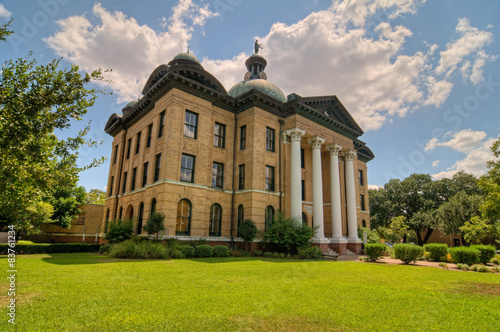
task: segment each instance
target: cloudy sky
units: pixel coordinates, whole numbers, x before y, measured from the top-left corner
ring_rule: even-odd
[[[168,1],[164,0],[146,1],[117,0],[100,2],[59,0],[24,1],[0,0],[0,24],[14,18],[15,35],[1,46],[0,60],[26,56],[30,50],[41,64],[62,56],[64,65],[75,64],[87,72],[96,68],[112,69],[107,78],[113,81],[104,87],[114,94],[101,97],[85,118],[92,121],[91,137],[105,142],[97,149],[81,151],[80,164],[87,164],[95,157],[110,155],[112,138],[103,132],[103,128],[110,114],[121,111],[126,102],[138,98],[148,76],[158,65],[169,62],[177,53],[190,49],[200,60],[205,68],[220,80],[227,90],[243,78],[245,71],[244,61],[253,51],[253,42],[257,37],[263,45],[262,53],[268,61],[266,71],[269,80],[277,84],[287,94],[294,92],[300,95],[337,95],[366,133],[360,138],[375,152],[376,158],[368,164],[368,182],[374,186],[381,186],[392,178],[404,178],[413,173],[427,173],[438,179],[451,176],[460,169],[479,176],[486,170],[486,161],[494,158],[489,149],[500,133],[500,39],[500,2],[495,0],[470,1],[464,0],[388,0],[306,1],[284,0],[265,1],[221,0],[209,1],[187,0]],[[86,187],[103,189],[106,184],[109,163],[99,168],[82,173],[80,183]],[[72,127],[73,133],[83,127],[85,122]]]

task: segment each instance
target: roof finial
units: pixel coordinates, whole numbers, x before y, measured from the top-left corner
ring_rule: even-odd
[[[190,51],[189,47],[189,43],[188,45],[187,51],[188,55]]]
[[[258,43],[258,38],[255,42],[254,46],[254,50],[255,50],[254,54],[258,54],[259,48],[262,49],[263,49],[262,45]]]

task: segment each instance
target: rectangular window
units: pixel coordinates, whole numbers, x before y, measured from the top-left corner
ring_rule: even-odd
[[[225,148],[225,138],[226,126],[222,124],[216,122],[215,124],[214,135],[214,146],[221,148]]]
[[[137,167],[136,167],[134,168],[133,169],[132,179],[131,186],[131,191],[135,190],[136,181],[137,171]]]
[[[363,171],[361,170],[359,170],[359,185],[363,186],[364,184]]]
[[[361,210],[364,211],[365,211],[365,199],[363,194],[360,195],[360,200]]]
[[[160,121],[159,125],[158,138],[161,138],[163,136],[163,132],[165,124],[165,111],[164,111],[160,113]]]
[[[140,150],[141,133],[140,131],[137,135],[136,148],[135,154],[138,154]]]
[[[111,178],[109,190],[109,196],[112,196],[113,192],[114,178],[114,176],[111,177]]]
[[[143,176],[142,187],[145,187],[146,183],[147,185],[148,170],[149,166],[149,162],[145,162],[147,163],[144,163],[143,172]]]
[[[184,154],[182,155],[181,168],[181,173],[180,180],[185,182],[189,182],[193,183],[194,181],[195,158],[195,156]]]
[[[238,188],[241,189],[239,190],[244,189],[245,179],[245,165],[243,164],[244,165],[239,165],[239,182]]]
[[[118,145],[116,145],[114,149],[114,153],[113,164],[116,164],[118,153]]]
[[[148,126],[148,130],[147,143],[146,148],[149,148],[151,146],[152,134],[153,124],[151,124]]]
[[[274,191],[275,189],[275,167],[270,166],[266,166],[266,178],[265,189],[268,191]]]
[[[127,174],[129,173],[125,172],[124,171],[123,178],[122,193],[125,193],[126,189],[127,177]]]
[[[304,202],[305,200],[305,180],[301,180],[301,197]]]
[[[246,125],[241,127],[240,128],[240,150],[244,150],[246,147]]]
[[[156,155],[155,167],[154,182],[158,181],[159,179],[160,174],[161,160],[161,154],[157,154],[159,155]]]
[[[301,153],[301,168],[305,168],[305,156],[304,158],[305,150],[302,148],[300,149]]]
[[[184,136],[189,137],[195,139],[197,138],[197,136],[198,114],[194,113],[190,111],[186,111],[185,115]]]
[[[215,162],[213,163],[212,176],[212,187],[217,188],[223,188],[223,178],[224,168],[224,164],[223,164]]]
[[[274,129],[267,127],[266,128],[266,148],[268,151],[275,152],[275,129]]]
[[[84,213],[82,213],[78,215],[76,222],[76,224],[80,224],[81,225],[85,224],[85,220],[86,214]]]
[[[129,159],[130,155],[132,140],[132,138],[130,138],[128,139],[128,143],[127,152],[126,159]]]

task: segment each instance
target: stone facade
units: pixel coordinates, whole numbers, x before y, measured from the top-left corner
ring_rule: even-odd
[[[255,88],[239,96],[230,96],[218,81],[198,64],[185,54],[154,70],[143,91],[144,96],[137,102],[129,103],[120,115],[112,114],[105,130],[114,137],[108,181],[108,192],[102,222],[102,229],[106,229],[108,222],[115,219],[134,219],[134,231],[139,234],[154,208],[165,215],[165,236],[187,239],[202,237],[214,243],[239,241],[237,237],[238,218],[252,219],[260,232],[265,232],[266,218],[279,211],[290,217],[295,206],[309,225],[323,225],[322,242],[327,243],[332,236],[332,219],[329,144],[337,144],[343,147],[338,161],[341,226],[342,237],[357,238],[357,234],[348,234],[347,206],[354,210],[354,225],[369,227],[367,172],[366,162],[374,158],[371,152],[358,138],[363,132],[335,96],[307,98],[292,94],[285,103]],[[299,143],[304,159],[297,165],[287,133],[297,127],[304,132]],[[354,198],[348,205],[344,151],[353,153],[350,184],[355,189]],[[316,169],[322,168],[313,188],[313,147],[309,141],[319,136],[322,144],[316,146]],[[297,193],[297,181],[304,184],[303,192]],[[223,174],[213,173],[216,164],[223,169]],[[317,214],[324,213],[313,222],[315,201]],[[190,163],[183,164],[183,157],[194,161],[194,168]],[[181,233],[186,222],[190,224],[188,232]],[[299,200],[292,202],[292,187]],[[355,241],[354,248],[361,250],[360,241]],[[345,252],[346,240],[340,247],[339,252]],[[197,119],[195,127],[191,124],[193,113]],[[298,175],[292,176],[292,162]],[[251,71],[252,58],[246,63]],[[222,126],[224,135],[216,135]],[[193,173],[192,178],[186,177],[190,169]],[[260,59],[258,71],[264,69]],[[155,170],[160,155],[159,171]],[[220,219],[213,209],[221,212]],[[361,197],[365,200],[363,211]]]

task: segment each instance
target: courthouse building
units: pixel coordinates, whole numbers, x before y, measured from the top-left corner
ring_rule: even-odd
[[[359,226],[369,227],[367,172],[366,163],[375,156],[358,137],[364,133],[336,96],[303,97],[292,93],[286,97],[278,86],[268,81],[264,70],[268,62],[260,54],[253,54],[245,62],[247,69],[244,79],[227,91],[217,79],[203,68],[198,59],[191,53],[180,53],[167,64],[161,65],[152,72],[142,92],[142,97],[123,108],[123,114],[111,114],[104,131],[113,136],[112,150],[103,222],[103,229],[113,219],[134,219],[134,233],[144,234],[143,227],[153,210],[165,214],[165,236],[187,239],[205,238],[215,244],[238,242],[238,225],[244,219],[253,219],[259,231],[264,232],[278,211],[317,228],[314,241],[324,251],[331,249],[343,255],[348,250],[359,252],[362,244],[356,232]]]

